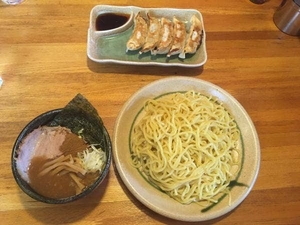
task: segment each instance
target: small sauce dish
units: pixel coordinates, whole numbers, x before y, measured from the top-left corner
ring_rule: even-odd
[[[120,6],[100,5],[96,5],[92,10],[90,14],[90,28],[89,28],[92,36],[105,36],[117,34],[122,32],[128,29],[132,26],[133,22],[134,14],[131,8],[132,7],[124,6]]]

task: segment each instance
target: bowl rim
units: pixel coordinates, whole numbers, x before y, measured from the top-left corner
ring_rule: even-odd
[[[32,198],[38,201],[51,204],[62,204],[72,202],[81,198],[87,195],[97,188],[107,175],[108,174],[112,159],[112,144],[111,139],[107,130],[103,124],[103,132],[105,140],[107,143],[107,149],[105,149],[106,154],[107,158],[107,162],[104,168],[102,173],[96,181],[90,186],[82,192],[80,194],[58,199],[46,197],[37,193],[34,189],[30,187],[29,183],[22,178],[18,171],[16,164],[16,157],[18,156],[19,146],[24,138],[32,131],[40,126],[45,124],[53,119],[57,114],[63,110],[63,108],[59,108],[57,109],[49,110],[37,116],[28,123],[24,127],[17,137],[14,143],[11,155],[11,167],[14,178],[16,182],[23,192]]]

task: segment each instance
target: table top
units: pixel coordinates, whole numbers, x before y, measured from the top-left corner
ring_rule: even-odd
[[[151,1],[106,1],[105,4],[118,5],[133,5],[146,8],[154,7],[183,8],[197,9],[202,13],[207,37],[206,44],[208,59],[204,66],[192,68],[109,64],[100,64],[87,59],[87,34],[90,11],[100,1],[90,0],[81,1],[75,0],[26,0],[20,5],[10,7],[0,2],[0,75],[2,82],[0,90],[0,181],[0,217],[3,224],[167,224],[182,224],[182,222],[170,219],[153,212],[137,200],[127,189],[120,178],[114,166],[110,166],[110,171],[103,184],[87,197],[66,205],[51,205],[38,202],[25,195],[15,182],[11,170],[11,151],[15,140],[22,128],[37,115],[49,110],[62,107],[78,93],[83,94],[97,109],[111,137],[113,136],[114,126],[118,114],[124,104],[137,90],[154,81],[171,76],[187,76],[211,82],[226,90],[242,104],[252,119],[258,133],[261,147],[261,163],[258,178],[248,197],[232,212],[219,218],[200,224],[297,224],[300,220],[300,118],[300,39],[283,33],[273,24],[273,14],[282,1],[269,1],[258,6],[247,0],[237,1],[233,0],[221,1],[208,0],[190,1],[155,0]]]

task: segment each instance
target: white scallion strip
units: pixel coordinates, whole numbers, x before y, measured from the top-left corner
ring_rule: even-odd
[[[101,172],[107,159],[106,156],[105,152],[100,148],[97,148],[96,145],[90,145],[87,149],[82,152],[78,153],[78,158],[79,158],[84,169],[87,170],[88,173],[93,173],[98,171]]]

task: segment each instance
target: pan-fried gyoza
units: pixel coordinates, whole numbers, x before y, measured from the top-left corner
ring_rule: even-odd
[[[186,30],[184,22],[180,21],[175,16],[173,19],[174,28],[173,43],[170,50],[167,55],[169,57],[172,55],[181,54],[179,53],[183,52],[185,45],[186,34]]]
[[[135,26],[132,34],[130,38],[127,43],[127,50],[125,51],[131,50],[131,51],[135,50],[139,50],[145,43],[147,34],[148,26],[146,20],[142,17],[141,13],[138,13],[135,18],[134,20]]]
[[[187,21],[177,18],[174,16],[172,21],[166,17],[158,17],[150,14],[149,12],[144,14],[144,17],[140,11],[136,16],[134,22],[134,28],[131,36],[127,42],[127,47],[126,51],[134,51],[139,50],[139,54],[143,54],[150,51],[151,55],[166,54],[167,58],[176,55],[180,58],[185,60],[186,54],[195,54],[197,50],[201,44],[203,33],[203,28],[202,23],[199,18],[195,15],[192,16],[189,21]]]
[[[155,48],[156,48],[159,43],[160,39],[160,28],[161,26],[160,21],[158,18],[151,16],[148,12],[147,16],[149,21],[148,31],[145,44],[144,45],[140,51],[140,54],[150,51],[151,51],[152,55]]]
[[[156,50],[155,49],[155,54],[164,54],[168,53],[172,45],[173,39],[173,26],[172,22],[168,19],[163,17],[162,19],[161,17],[161,28],[160,37],[160,41]]]
[[[179,56],[181,58],[185,58],[185,54],[194,54],[197,50],[201,43],[203,29],[201,21],[194,15],[193,14],[190,21],[191,25],[188,36],[186,42],[184,50]]]

